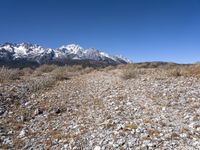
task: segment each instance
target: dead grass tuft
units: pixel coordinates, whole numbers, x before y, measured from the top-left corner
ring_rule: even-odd
[[[39,77],[34,79],[30,79],[28,82],[28,91],[31,92],[36,92],[40,90],[50,88],[54,85],[55,85],[56,81],[57,80],[53,77],[51,76],[48,76],[44,77]]]
[[[186,67],[185,68],[183,71],[184,75],[187,76],[191,76],[200,77],[200,64],[196,64]]]
[[[67,73],[67,68],[65,67],[58,67],[52,71],[51,74],[56,80],[65,80],[69,78],[68,71]]]
[[[176,77],[182,76],[187,77],[195,77],[199,78],[200,76],[200,64],[192,64],[194,65],[181,66],[175,67],[168,70],[168,75]]]
[[[0,69],[0,83],[6,82],[14,80],[20,79],[20,73],[19,69],[10,69],[3,67],[1,68]]]
[[[166,70],[165,71],[168,77],[179,77],[183,75],[183,72],[181,68],[180,67],[177,67],[173,68]]]
[[[45,64],[43,65],[42,65],[39,67],[35,69],[34,74],[37,76],[39,76],[43,74],[43,73],[47,73],[51,72],[56,68],[58,67],[55,65],[49,65]]]
[[[179,65],[171,63],[167,64],[151,63],[146,63],[142,64],[130,64],[117,66],[122,70],[122,77],[123,79],[127,79],[136,78],[147,73],[150,75],[155,76],[164,77],[182,77],[180,76],[187,77],[195,77],[199,78],[200,76],[200,64],[186,65]]]
[[[20,70],[20,74],[23,76],[27,76],[31,75],[34,71],[34,70],[28,67],[26,68],[24,68]]]
[[[128,79],[137,78],[141,75],[147,74],[146,73],[145,69],[142,69],[138,68],[133,64],[129,64],[125,66],[124,67],[122,70],[122,76],[120,76],[124,79]]]

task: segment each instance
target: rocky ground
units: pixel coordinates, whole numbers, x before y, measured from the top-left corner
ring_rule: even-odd
[[[90,73],[74,77],[70,79],[57,82],[55,86],[46,90],[40,92],[27,94],[26,88],[22,82],[15,82],[8,84],[1,84],[0,93],[1,102],[0,119],[0,149],[39,149],[94,150],[146,150],[150,149],[157,150],[187,150],[200,149],[200,79],[192,77],[163,77],[154,69],[149,69],[146,73],[131,79],[125,79],[121,78],[121,69],[115,69],[107,71],[94,71]]]

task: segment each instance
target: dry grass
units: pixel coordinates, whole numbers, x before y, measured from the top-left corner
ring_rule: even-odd
[[[74,76],[75,76],[91,72],[94,69],[90,68],[83,68],[80,66],[59,66],[61,67],[57,66],[57,67],[50,65],[50,67],[46,65],[44,65],[39,69],[36,69],[37,73],[38,71],[39,70],[43,70],[38,72],[42,73],[40,76],[32,78],[33,79],[29,78],[28,81],[28,88],[30,92],[35,92],[40,91],[40,90],[49,88],[53,86],[54,86],[57,81],[66,80]],[[41,75],[45,72],[47,74],[43,75]],[[46,72],[49,71],[51,72]]]
[[[77,72],[82,70],[84,68],[80,65],[75,65],[71,66],[63,66],[66,67],[67,71],[70,72]]]
[[[199,78],[200,76],[200,64],[186,65],[177,65],[169,63],[169,64],[160,65],[155,63],[152,64],[148,63],[149,64],[143,63],[145,64],[133,64],[121,65],[117,67],[122,70],[122,78],[125,79],[137,78],[138,77],[147,73],[153,77],[154,76],[167,77],[182,77],[180,76],[187,77],[195,77]],[[152,71],[153,70],[155,71]]]
[[[95,68],[87,67],[85,69],[84,67],[81,71],[81,74],[86,74],[92,72],[94,69]]]
[[[34,70],[28,67],[26,68],[24,68],[20,70],[20,74],[24,76],[28,76],[32,74],[34,71]]]
[[[166,75],[169,77],[179,77],[183,75],[182,69],[179,67],[173,67],[175,68],[171,68],[167,70],[165,70]]]
[[[191,76],[200,77],[200,64],[196,64],[186,67],[185,68],[183,71],[184,75],[187,76]]]
[[[192,64],[194,65],[183,66],[179,66],[169,69],[168,72],[169,76],[180,77],[178,76],[191,77],[195,77],[199,78],[200,76],[200,64]]]
[[[68,71],[67,73],[67,68],[65,67],[58,67],[52,71],[51,74],[56,80],[64,80],[69,78]]]
[[[3,67],[1,68],[0,69],[0,83],[6,82],[18,79],[20,78],[20,73],[19,69],[10,69]]]
[[[94,69],[89,67],[85,68],[81,68],[83,67],[76,65],[74,66],[66,66],[58,67],[51,72],[52,76],[57,80],[65,80],[71,78],[71,77],[80,75],[88,73],[92,71]]]
[[[83,68],[83,67],[79,65],[69,66],[64,66],[48,65],[44,64],[37,68],[35,70],[27,67],[20,70],[18,69],[9,69],[4,67],[0,68],[0,83],[2,83],[15,80],[18,79],[20,79],[21,76],[30,77],[28,76],[39,77],[44,75],[47,76],[49,75],[52,76],[57,80],[62,80],[67,79],[70,77],[84,74],[89,73],[95,69],[89,67]]]
[[[138,67],[134,64],[129,64],[122,67],[122,73],[121,77],[124,79],[128,79],[137,78],[142,75],[146,74],[146,70],[141,68],[136,68]]]
[[[55,78],[50,76],[45,76],[47,77],[41,77],[34,79],[30,79],[28,82],[28,91],[31,92],[37,92],[37,91],[53,87],[55,85],[56,81],[56,80]]]
[[[35,76],[39,76],[43,74],[43,73],[47,73],[51,72],[56,68],[58,67],[55,65],[49,65],[45,64],[43,65],[39,66],[41,67],[36,68],[34,72]]]
[[[130,70],[127,69],[123,70],[122,78],[125,79],[129,79],[138,77],[138,74],[134,68],[134,70]]]
[[[21,149],[25,146],[25,142],[23,140],[16,138],[13,142],[13,147],[17,149]]]

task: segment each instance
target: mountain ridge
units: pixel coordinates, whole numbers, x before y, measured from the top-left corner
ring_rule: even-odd
[[[110,55],[102,51],[98,50],[94,48],[86,48],[86,49],[76,44],[72,44],[64,45],[58,48],[45,48],[37,44],[27,43],[22,43],[18,44],[14,43],[3,43],[5,44],[0,44],[0,64],[3,65],[11,64],[16,63],[16,62],[21,64],[24,63],[33,63],[38,65],[43,64],[56,63],[64,65],[64,64],[68,64],[73,62],[80,63],[86,61],[91,62],[94,64],[113,65],[122,64],[126,64],[132,62],[127,59],[123,57]]]

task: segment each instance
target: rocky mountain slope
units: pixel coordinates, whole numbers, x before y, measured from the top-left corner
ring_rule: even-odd
[[[113,56],[97,50],[93,48],[85,49],[79,46],[74,44],[63,46],[59,48],[55,49],[48,48],[44,48],[39,45],[26,43],[16,44],[9,43],[5,43],[5,44],[0,45],[0,64],[16,64],[14,63],[23,64],[45,64],[54,63],[67,64],[73,62],[82,62],[87,61],[95,63],[101,63],[105,65],[109,65],[124,64],[129,63],[129,60],[126,59],[121,57]]]

